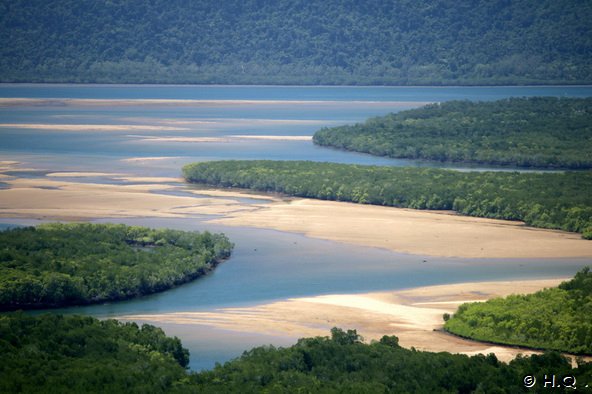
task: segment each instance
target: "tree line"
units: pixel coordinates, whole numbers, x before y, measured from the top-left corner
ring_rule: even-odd
[[[420,159],[440,161],[490,164],[506,166],[549,168],[592,169],[592,98],[568,98],[534,97],[530,98],[513,98],[490,102],[450,101],[369,119],[363,123],[323,129],[315,133],[313,140],[318,145],[396,158]]]
[[[592,66],[588,55],[592,52],[592,5],[583,1],[476,0],[469,3],[440,0],[346,0],[279,0],[271,2],[256,0],[199,1],[165,0],[141,1],[115,0],[0,0],[0,82],[15,82],[270,84],[411,85],[588,84],[592,82]]]
[[[574,377],[576,387],[592,381],[592,363],[581,363],[575,368],[564,358],[557,353],[519,357],[507,364],[498,360],[493,354],[472,356],[425,352],[399,347],[397,336],[386,336],[369,344],[364,343],[355,330],[332,329],[330,337],[302,338],[295,345],[285,348],[263,346],[248,350],[239,358],[200,373],[185,371],[189,355],[177,338],[166,337],[161,329],[151,326],[78,316],[43,315],[35,317],[17,313],[0,316],[0,392],[55,393],[96,393],[115,392],[138,393],[318,393],[501,393],[542,392],[545,375],[555,375],[559,383],[566,377]],[[534,389],[524,386],[524,376],[534,376],[539,383]],[[574,389],[561,386],[552,391],[569,392]]]
[[[446,321],[444,328],[451,333],[473,339],[504,344],[525,346],[534,348],[555,350],[579,354],[592,354],[592,273],[589,267],[577,273],[572,280],[560,284],[557,288],[545,289],[530,295],[513,295],[503,298],[497,298],[481,303],[469,303],[461,305],[453,316]]]
[[[550,228],[582,233],[584,238],[592,239],[592,171],[545,173],[495,172],[466,172],[429,168],[389,167],[310,162],[304,161],[217,161],[188,164],[183,169],[184,178],[189,182],[200,183],[221,187],[245,188],[268,192],[277,192],[300,197],[419,209],[452,210],[464,215],[511,220],[521,220],[532,227]]]
[[[212,270],[218,262],[230,256],[233,244],[222,234],[187,232],[169,229],[152,229],[144,227],[109,224],[74,223],[70,224],[52,223],[33,227],[12,229],[0,232],[0,309],[7,310],[75,305],[120,300],[165,290],[194,279]]]

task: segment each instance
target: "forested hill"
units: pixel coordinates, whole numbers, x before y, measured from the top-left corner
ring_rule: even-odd
[[[229,0],[225,1],[207,0],[189,2],[180,0],[0,0],[0,81],[69,82],[300,84],[517,84],[592,83],[592,3],[578,0],[477,0],[469,2],[453,2],[445,0]]]

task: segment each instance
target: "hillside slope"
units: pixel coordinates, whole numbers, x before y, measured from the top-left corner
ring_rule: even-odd
[[[69,82],[304,84],[495,84],[592,83],[592,3],[579,1],[476,0],[469,3],[438,0],[369,0],[362,2],[350,0],[280,0],[276,1],[242,0],[185,2],[180,0],[129,1],[123,0],[0,0],[0,81]]]

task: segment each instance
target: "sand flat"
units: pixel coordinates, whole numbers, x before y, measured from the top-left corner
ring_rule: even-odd
[[[243,204],[233,198],[197,198],[158,194],[154,192],[176,189],[174,186],[162,184],[117,185],[71,182],[59,180],[20,178],[6,181],[9,189],[0,189],[0,217],[15,217],[65,219],[89,219],[111,217],[187,217],[195,215],[217,215],[233,213],[246,209],[259,209],[259,206]]]
[[[555,286],[568,278],[541,280],[480,282],[425,287],[396,291],[359,294],[339,294],[289,299],[272,303],[240,308],[227,308],[204,312],[179,312],[160,314],[118,316],[119,319],[175,324],[203,325],[235,331],[297,337],[326,336],[331,328],[357,329],[367,342],[379,339],[384,335],[397,335],[403,347],[435,352],[446,351],[465,354],[494,353],[502,360],[509,361],[519,354],[531,354],[536,352],[509,347],[486,344],[460,338],[438,331],[443,325],[442,314],[454,312],[460,303],[487,299],[516,293],[517,289],[524,294]]]
[[[212,221],[226,225],[259,227],[301,233],[311,237],[382,248],[405,253],[434,256],[477,258],[535,258],[592,257],[592,242],[581,239],[580,234],[532,228],[518,222],[462,216],[449,212],[426,211],[340,202],[305,199],[295,199],[288,202],[277,202],[255,212],[242,212]]]
[[[143,125],[122,125],[100,124],[32,124],[0,123],[0,128],[9,128],[28,129],[41,130],[64,131],[79,131],[83,132],[88,131],[132,131],[136,130],[147,131],[183,131],[188,129],[184,128],[163,126]]]

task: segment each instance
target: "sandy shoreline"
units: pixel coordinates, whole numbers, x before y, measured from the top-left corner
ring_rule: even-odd
[[[444,313],[453,313],[459,305],[465,302],[481,301],[518,292],[525,294],[556,286],[567,278],[540,280],[481,282],[423,287],[397,291],[356,294],[339,294],[289,299],[272,303],[240,308],[227,308],[204,312],[180,312],[160,314],[117,316],[118,319],[182,325],[203,325],[233,331],[295,337],[327,336],[331,328],[356,329],[367,341],[380,339],[384,335],[396,335],[404,347],[436,352],[445,351],[470,355],[494,353],[501,360],[508,361],[520,354],[530,354],[539,352],[516,348],[481,343],[456,337],[436,330],[441,329],[443,322],[442,317]]]
[[[2,178],[7,188],[0,189],[0,217],[72,220],[127,217],[188,217],[198,215],[215,215],[208,222],[222,225],[273,229],[281,231],[301,233],[311,237],[366,246],[388,249],[397,252],[428,256],[478,258],[592,258],[592,242],[581,239],[579,234],[531,228],[517,222],[460,216],[446,212],[436,212],[307,199],[284,199],[271,195],[212,189],[197,190],[185,187],[180,179],[168,177],[139,177],[130,175],[80,171],[76,172],[54,172],[43,178]],[[103,176],[132,184],[103,184],[82,182],[85,176]],[[17,167],[13,162],[5,162],[4,169],[14,171]],[[262,200],[259,204],[240,201],[245,197]],[[81,182],[60,179],[64,177],[77,177]],[[174,192],[184,192],[173,196]]]
[[[243,211],[211,221],[219,224],[265,228],[301,233],[311,237],[387,249],[404,253],[433,256],[480,258],[533,258],[592,257],[592,242],[584,240],[578,234],[527,227],[519,222],[461,216],[446,212],[427,211],[309,199],[296,199],[288,202],[275,202],[256,211]]]

